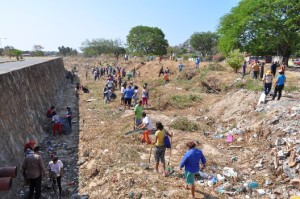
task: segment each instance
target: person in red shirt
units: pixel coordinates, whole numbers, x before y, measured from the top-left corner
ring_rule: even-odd
[[[169,74],[166,72],[165,72],[163,77],[164,79],[164,84],[167,84],[169,81]]]
[[[46,114],[47,118],[51,119],[53,115],[53,112],[55,108],[54,106],[51,106],[50,109],[48,109]]]

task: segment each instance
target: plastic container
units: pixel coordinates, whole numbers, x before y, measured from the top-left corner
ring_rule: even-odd
[[[258,188],[259,184],[256,182],[250,182],[248,185],[249,188],[254,189]]]

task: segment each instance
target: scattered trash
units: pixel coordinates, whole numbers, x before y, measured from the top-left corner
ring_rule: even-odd
[[[255,189],[259,187],[257,186],[259,186],[257,182],[250,182],[248,185],[248,187],[251,189]]]
[[[261,195],[262,195],[266,194],[265,190],[261,189],[257,189],[257,192]]]
[[[223,174],[224,176],[237,178],[237,174],[238,173],[234,172],[233,168],[225,167],[223,169]]]
[[[230,142],[229,143],[233,142],[234,138],[233,135],[229,134],[228,136],[227,134],[226,142]]]

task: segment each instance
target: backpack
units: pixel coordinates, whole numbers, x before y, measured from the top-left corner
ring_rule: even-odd
[[[165,147],[167,148],[171,148],[171,143],[168,135],[165,130],[164,144]]]

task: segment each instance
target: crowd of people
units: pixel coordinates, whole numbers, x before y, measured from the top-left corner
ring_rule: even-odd
[[[286,80],[285,72],[287,66],[285,62],[284,62],[280,65],[279,66],[278,62],[273,62],[270,67],[270,68],[265,71],[265,63],[263,62],[260,63],[257,59],[250,65],[250,75],[251,73],[253,79],[259,79],[263,80],[264,92],[266,96],[270,94],[272,87],[274,88],[274,92],[272,95],[272,100],[274,100],[277,96],[277,100],[281,100],[280,99],[282,95],[282,91],[284,87]],[[246,60],[242,66],[242,72],[243,78],[246,74],[247,68],[247,63]],[[278,71],[278,75],[276,77],[276,75]]]
[[[154,126],[150,118],[144,110],[149,106],[149,91],[148,84],[144,83],[141,90],[133,81],[140,73],[135,67],[131,70],[126,71],[126,69],[119,66],[112,67],[108,63],[106,67],[94,67],[92,70],[93,80],[97,82],[102,76],[105,81],[105,85],[103,89],[103,97],[106,103],[110,103],[112,99],[116,98],[115,90],[120,90],[120,103],[124,108],[133,109],[134,115],[134,130],[141,129],[142,131],[141,142],[154,147],[155,171],[159,174],[159,166],[161,162],[161,171],[163,176],[167,176],[165,156],[166,147],[166,137],[173,138],[173,133],[166,130],[160,121],[156,121]],[[35,190],[35,198],[40,198],[41,194],[41,183],[42,175],[46,175],[46,169],[39,153],[40,147],[31,142],[26,144],[24,148],[25,157],[22,168],[24,177],[30,184],[29,197],[32,198]],[[274,62],[269,69],[265,70],[265,63],[260,63],[256,60],[251,66],[250,70],[253,79],[262,79],[264,86],[264,91],[266,95],[270,94],[272,87],[274,87],[273,101],[278,96],[278,101],[281,97],[286,79],[285,74],[286,65],[284,63],[278,67],[278,63]],[[179,165],[180,169],[185,168],[185,175],[187,187],[191,190],[192,197],[195,198],[195,176],[200,170],[205,168],[206,160],[201,150],[197,148],[196,142],[188,142],[186,145],[186,152]],[[57,157],[53,156],[47,167],[48,173],[54,187],[58,186],[60,197],[62,193],[61,180],[63,173],[63,162]],[[62,134],[62,129],[61,118],[56,112],[54,106],[51,106],[46,114],[47,118],[51,121],[53,135]],[[171,74],[169,67],[165,69],[162,65],[157,76],[160,77],[162,74],[165,85],[169,82],[169,78]],[[72,112],[70,107],[66,107],[66,113],[61,117],[67,119],[70,129],[72,128]],[[78,98],[79,92],[84,87],[77,83],[75,89],[75,93]],[[246,61],[242,67],[243,78],[246,75],[247,67]],[[200,59],[196,59],[194,68],[198,69],[200,64]],[[181,62],[178,66],[179,73],[183,70],[184,66]],[[155,128],[155,132],[153,138],[150,136]],[[85,77],[88,78],[88,70]]]
[[[35,140],[31,140],[24,145],[24,153],[25,157],[22,166],[23,175],[25,182],[29,184],[29,193],[28,198],[32,198],[39,199],[41,198],[41,189],[42,177],[45,177],[48,170],[48,176],[51,182],[53,190],[56,191],[57,186],[59,191],[58,194],[58,198],[61,198],[62,194],[62,190],[61,179],[63,175],[63,164],[61,160],[56,156],[50,153],[51,159],[46,169],[44,164],[43,159],[40,153],[40,146],[36,145]],[[64,118],[67,122],[69,129],[72,129],[72,111],[70,107],[66,107],[65,114],[61,117],[58,116],[55,110],[55,106],[51,106],[46,112],[46,116],[49,121],[50,126],[52,126],[52,133],[54,137],[57,133],[62,135],[63,131],[62,125],[61,118]]]
[[[166,147],[165,144],[165,137],[172,137],[173,133],[167,131],[161,122],[157,121],[154,126],[150,118],[144,110],[148,108],[149,92],[148,84],[145,82],[140,91],[139,86],[133,83],[136,77],[136,74],[140,72],[135,68],[126,72],[126,69],[118,66],[114,67],[107,65],[107,67],[97,67],[93,68],[92,72],[94,76],[94,80],[96,81],[101,77],[105,77],[105,85],[103,91],[103,97],[106,103],[110,103],[112,97],[110,96],[115,95],[115,90],[120,90],[120,103],[124,110],[133,108],[134,116],[134,130],[142,129],[141,143],[142,142],[154,147],[155,171],[159,174],[159,165],[161,162],[161,171],[163,176],[167,176],[165,156]],[[185,168],[186,182],[189,187],[194,198],[195,192],[194,179],[199,170],[199,165],[200,163],[205,166],[205,158],[200,150],[196,148],[196,144],[190,141],[187,145],[187,152],[180,165],[180,168]],[[162,65],[158,73],[158,77],[162,76],[165,84],[167,84],[170,80],[169,78],[171,74],[169,67],[165,69]],[[200,59],[197,59],[194,66],[199,69]],[[183,64],[179,63],[179,72],[183,71]],[[155,128],[155,134],[151,140],[151,133]]]

